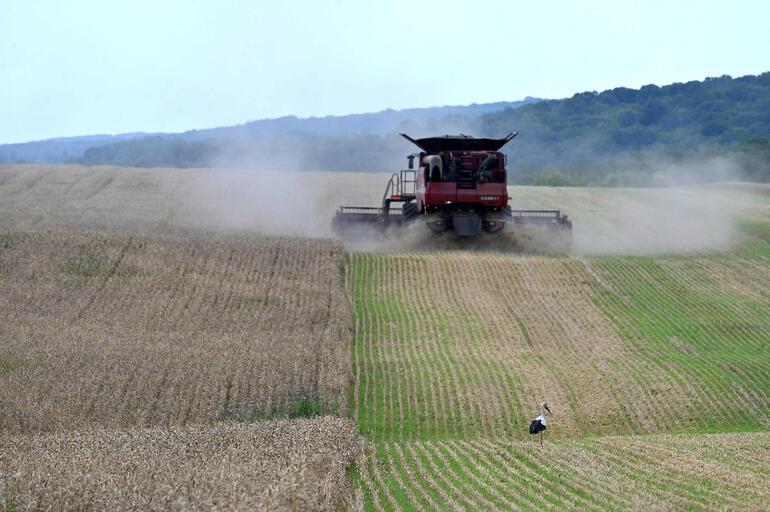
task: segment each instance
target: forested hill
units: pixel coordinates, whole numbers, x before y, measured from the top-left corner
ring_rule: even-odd
[[[536,173],[544,169],[558,169],[577,177],[576,168],[614,165],[634,159],[656,157],[679,159],[689,156],[752,152],[767,155],[770,132],[770,72],[759,75],[734,78],[727,76],[664,86],[647,85],[639,89],[617,88],[599,93],[589,92],[579,93],[568,99],[541,102],[515,111],[509,109],[484,115],[480,119],[480,131],[486,135],[496,135],[514,128],[521,133],[511,150],[511,162],[517,164],[524,173]],[[765,179],[770,178],[770,172],[765,168]]]
[[[73,161],[100,163],[112,162],[140,166],[178,166],[201,165],[218,145],[220,150],[227,142],[240,141],[248,142],[313,137],[341,137],[390,134],[402,130],[412,130],[416,127],[433,127],[438,120],[443,119],[445,129],[447,120],[458,118],[464,123],[486,113],[503,110],[537,102],[539,98],[527,97],[522,100],[464,105],[415,108],[397,110],[389,109],[378,112],[332,116],[301,118],[294,116],[257,120],[238,125],[187,131],[182,133],[134,133],[57,138],[23,143],[0,144],[0,163],[63,163]],[[87,150],[100,147],[105,148],[83,158]],[[127,144],[111,145],[125,141],[133,141]],[[452,126],[448,128],[462,128],[462,126]]]
[[[688,179],[740,178],[770,181],[770,72],[759,75],[734,78],[727,76],[664,86],[648,85],[639,89],[617,88],[599,93],[583,92],[566,99],[538,101],[523,104],[489,104],[483,107],[428,112],[421,110],[380,113],[391,117],[383,124],[377,124],[381,118],[351,116],[330,121],[334,124],[311,130],[288,129],[265,130],[269,123],[177,134],[140,137],[92,147],[72,162],[88,164],[108,164],[151,167],[162,166],[220,166],[252,168],[371,171],[392,170],[403,165],[405,155],[415,149],[396,134],[401,130],[415,136],[461,132],[469,134],[499,137],[513,130],[521,135],[506,147],[513,182],[560,185],[581,184],[648,184],[661,167],[678,169],[678,163],[686,162]],[[698,166],[698,162],[719,157],[730,165]],[[300,126],[302,120],[290,119],[289,125]]]

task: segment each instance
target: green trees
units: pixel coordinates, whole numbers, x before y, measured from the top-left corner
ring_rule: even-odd
[[[403,122],[398,126],[412,134],[425,135],[463,132],[481,136],[498,137],[513,130],[521,134],[507,149],[512,182],[534,184],[650,184],[649,172],[644,170],[651,161],[720,156],[734,157],[743,174],[734,177],[770,181],[770,158],[765,142],[770,135],[770,78],[769,73],[735,78],[725,76],[664,86],[648,85],[635,89],[620,87],[599,93],[594,91],[578,93],[567,99],[543,101],[469,117],[453,112],[440,117]],[[346,134],[307,130],[282,135],[243,131],[236,135],[205,138],[194,133],[169,136],[152,136],[90,148],[78,162],[88,164],[189,167],[209,165],[283,169],[382,171],[403,165],[403,156],[415,149],[394,133],[385,135],[368,133]],[[647,162],[640,169],[639,160]],[[701,179],[711,179],[707,172]]]
[[[205,166],[209,164],[211,158],[215,155],[216,147],[213,143],[204,141],[187,141],[178,137],[149,136],[141,138],[118,142],[88,149],[76,162],[88,165],[104,164],[113,165],[143,167],[188,167]]]
[[[637,90],[622,87],[602,92],[579,93],[568,99],[546,101],[518,109],[489,113],[482,117],[482,133],[492,137],[515,127],[522,134],[510,148],[509,162],[514,182],[536,184],[551,180],[539,175],[538,170],[551,176],[558,174],[564,181],[578,184],[646,184],[645,170],[626,165],[644,161],[727,156],[736,159],[743,174],[739,178],[770,180],[770,158],[759,140],[770,135],[770,73],[734,78],[726,76],[664,86],[647,85]],[[706,172],[702,179],[710,179]]]

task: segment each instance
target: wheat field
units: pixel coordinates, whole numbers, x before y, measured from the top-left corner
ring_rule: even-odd
[[[346,173],[249,173],[244,171],[102,168],[67,166],[0,166],[0,506],[6,510],[59,509],[515,510],[524,508],[594,510],[766,509],[770,498],[770,197],[766,185],[728,183],[667,189],[510,188],[515,208],[561,208],[574,219],[575,252],[568,257],[512,254],[496,246],[457,245],[421,235],[406,242],[387,238],[359,247],[328,240],[330,218],[338,204],[378,204],[387,175]],[[552,411],[544,449],[530,439],[526,427],[544,399]]]
[[[321,241],[281,239],[213,239],[173,242],[125,236],[85,234],[3,233],[1,254],[3,295],[0,299],[2,358],[10,369],[0,374],[3,391],[0,433],[49,432],[100,425],[115,427],[211,423],[222,419],[282,416],[297,408],[314,408],[323,413],[345,414],[348,393],[350,313],[340,285],[343,253],[339,244]]]
[[[341,285],[344,256],[340,243],[318,240],[217,235],[168,238],[100,232],[1,231],[0,236],[0,503],[0,510],[72,509],[117,510],[253,509],[332,510],[356,507],[358,495],[346,473],[360,452],[358,433],[350,421],[328,415],[345,416],[349,391],[351,321],[349,307]]]
[[[360,452],[359,441],[354,425],[348,420],[332,417],[309,419],[281,420],[252,423],[223,423],[211,426],[193,425],[179,427],[114,430],[102,428],[31,436],[0,436],[0,508],[11,510],[338,510],[357,508],[360,498],[348,480],[347,468]]]
[[[340,203],[360,202],[378,204],[389,175],[381,173],[258,172],[214,169],[152,169],[99,166],[0,165],[0,229],[27,231],[53,230],[58,231],[91,231],[173,236],[184,239],[204,233],[229,233],[253,235],[318,237],[331,237],[330,220]]]

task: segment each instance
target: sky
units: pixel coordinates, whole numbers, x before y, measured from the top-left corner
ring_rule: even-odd
[[[379,110],[517,100],[528,96],[560,98],[584,91],[698,80],[709,76],[759,74],[770,69],[770,1],[550,1],[476,0],[382,1],[138,0],[110,1],[0,0],[0,144],[66,136],[136,132],[171,132],[244,123],[254,119],[296,115],[300,117],[370,112]]]

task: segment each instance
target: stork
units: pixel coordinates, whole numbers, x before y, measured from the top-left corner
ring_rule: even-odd
[[[540,415],[531,421],[529,429],[530,434],[540,434],[540,439],[541,449],[543,446],[543,432],[547,429],[546,411],[550,414],[552,413],[548,407],[547,403],[543,402],[540,407]]]

